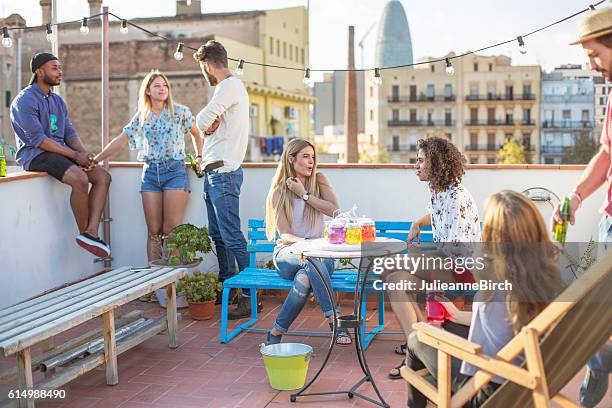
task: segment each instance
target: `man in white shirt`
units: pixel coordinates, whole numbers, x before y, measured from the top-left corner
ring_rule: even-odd
[[[241,80],[233,76],[228,67],[227,52],[221,43],[211,40],[199,48],[194,57],[198,62],[209,85],[216,88],[209,104],[197,114],[196,121],[198,128],[203,132],[204,138],[202,167],[206,173],[204,188],[204,197],[206,203],[210,236],[215,244],[219,267],[219,277],[221,281],[230,277],[236,261],[240,272],[249,265],[249,257],[246,248],[246,241],[242,233],[239,212],[239,198],[243,177],[242,164],[247,150],[249,126],[249,97]],[[248,317],[251,313],[249,295],[245,293],[240,300],[237,308],[229,312],[228,316],[230,320]]]

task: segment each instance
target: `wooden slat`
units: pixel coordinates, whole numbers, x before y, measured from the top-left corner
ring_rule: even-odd
[[[412,222],[408,221],[375,221],[375,225],[378,230],[410,230],[411,226],[412,226]]]
[[[43,354],[47,353],[53,349],[54,347],[54,339],[55,338],[51,337],[41,342],[41,347]],[[54,367],[52,369],[45,371],[44,374],[45,377],[49,377],[53,375],[56,371]]]
[[[168,333],[169,341],[169,347],[173,349],[179,347],[178,332],[177,300],[176,297],[176,283],[172,282],[171,284],[166,286],[167,316]]]
[[[18,380],[18,392],[26,392],[33,389],[33,382],[31,362],[31,352],[29,347],[27,347],[17,353]],[[19,407],[34,408],[34,399],[30,398],[19,398]]]
[[[446,343],[471,354],[478,355],[482,353],[482,346],[476,343],[474,343],[464,338],[437,327],[431,325],[423,322],[419,322],[412,325],[413,330],[417,331],[417,335],[420,341],[423,337],[421,336],[427,336],[438,341]]]
[[[80,302],[89,300],[101,294],[105,294],[111,289],[119,287],[125,284],[131,284],[138,277],[155,276],[156,271],[161,271],[165,268],[156,268],[144,274],[140,273],[136,274],[129,271],[125,271],[120,275],[116,275],[107,281],[98,282],[90,288],[87,287],[81,288],[77,291],[63,295],[58,297],[54,304],[47,304],[47,302],[41,303],[41,308],[36,310],[30,309],[16,312],[11,316],[9,316],[10,320],[0,325],[0,333],[4,333],[16,327],[25,325],[38,319],[49,315],[57,311],[69,310],[71,306],[78,304],[82,306]]]
[[[74,284],[58,290],[30,300],[10,306],[0,310],[0,324],[3,324],[8,317],[9,321],[15,313],[21,311],[35,311],[55,303],[57,299],[80,289],[94,285],[94,286],[102,281],[112,280],[116,276],[130,269],[129,267],[115,269],[109,272]]]
[[[452,381],[451,370],[451,356],[441,350],[438,350],[437,355],[438,375],[437,373],[438,394],[439,398],[437,404],[439,408],[450,408],[451,400],[451,385]]]
[[[251,228],[264,228],[265,226],[265,221],[262,219],[249,219],[248,222],[248,227]]]
[[[98,316],[110,308],[127,303],[177,280],[186,274],[186,270],[183,268],[179,269],[168,269],[164,275],[159,276],[152,280],[144,282],[135,287],[131,288],[130,292],[121,291],[113,294],[109,297],[101,299],[90,305],[65,316],[62,322],[52,321],[46,324],[38,326],[26,333],[22,333],[18,338],[11,338],[0,343],[0,348],[6,356],[10,355],[22,348],[35,344],[44,339],[62,332],[94,317]]]
[[[438,402],[438,396],[436,388],[426,380],[408,367],[403,365],[400,369],[400,373],[402,377],[414,387],[418,389],[424,396],[435,404],[439,403]]]
[[[103,327],[104,347],[104,351],[107,385],[116,385],[119,381],[118,377],[117,358],[117,354],[114,318],[114,309],[111,309],[103,314]]]
[[[528,370],[534,378],[536,378],[537,383],[533,393],[534,403],[536,408],[543,408],[548,407],[550,399],[545,370],[539,345],[538,334],[534,329],[527,327],[522,330],[522,334],[525,338],[525,357]]]
[[[553,400],[563,408],[580,408],[582,407],[578,404],[577,404],[571,400],[567,397],[560,393],[553,397]]]
[[[255,240],[259,240],[268,241],[265,230],[260,230],[250,229],[248,232],[248,239]]]
[[[273,243],[259,243],[255,244],[247,244],[247,252],[267,253],[271,253],[273,252],[276,245]]]

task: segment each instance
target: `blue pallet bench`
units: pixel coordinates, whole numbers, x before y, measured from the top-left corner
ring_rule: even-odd
[[[256,289],[290,290],[294,282],[281,278],[274,269],[260,268],[256,266],[257,254],[274,252],[275,243],[268,242],[265,233],[265,224],[263,220],[255,219],[248,219],[248,237],[249,243],[246,247],[250,257],[250,265],[238,274],[224,281],[223,285],[220,336],[221,343],[227,343],[243,331],[254,331],[267,332],[270,328],[263,328],[251,327],[258,321]],[[251,317],[249,321],[240,325],[228,334],[227,330],[229,293],[232,288],[248,289],[251,297]],[[384,300],[384,292],[374,290],[370,282],[366,287],[366,292],[378,292],[378,325],[366,334],[366,295],[362,302],[362,318],[364,323],[360,328],[364,348],[368,347],[374,336],[382,331],[385,325],[384,316],[385,309]],[[376,221],[377,236],[406,240],[412,223],[408,222],[398,222]],[[334,271],[331,280],[334,291],[354,293],[355,288],[355,281],[357,272],[354,268]],[[421,242],[432,242],[431,226],[421,229]],[[311,335],[316,334],[332,334],[328,331],[290,331],[289,334]],[[396,335],[401,332],[391,332]],[[350,276],[352,281],[346,279]]]

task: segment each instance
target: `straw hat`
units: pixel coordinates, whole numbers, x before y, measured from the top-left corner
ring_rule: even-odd
[[[579,44],[612,33],[612,8],[603,8],[591,12],[579,21],[578,27],[579,35],[579,40],[578,40],[569,44],[571,45]]]

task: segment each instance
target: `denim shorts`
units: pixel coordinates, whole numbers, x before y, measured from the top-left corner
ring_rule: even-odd
[[[162,192],[168,190],[181,190],[190,192],[189,181],[187,171],[185,164],[182,160],[170,160],[165,162],[155,163],[145,163],[142,175],[140,192]]]

